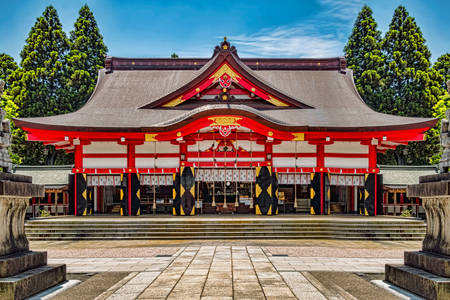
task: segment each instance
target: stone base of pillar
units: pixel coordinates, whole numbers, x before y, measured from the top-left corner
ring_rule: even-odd
[[[420,251],[421,252],[405,252],[405,256],[404,265],[385,265],[385,280],[386,280],[402,288],[428,299],[450,299],[450,258],[447,256],[438,255],[433,253]]]
[[[31,183],[31,177],[5,173],[0,173],[0,299],[23,299],[53,286],[66,280],[66,265],[51,266],[47,265],[47,252],[35,252],[29,251],[28,241],[25,235],[24,224],[25,215],[30,197],[44,197],[44,186],[36,185]]]
[[[51,266],[47,265],[47,252],[25,252],[21,253],[0,257],[0,299],[23,299],[49,288],[66,280],[66,265]]]
[[[422,245],[422,251],[416,252],[405,252],[404,261],[404,265],[386,265],[385,272],[385,279],[393,284],[419,295],[427,299],[450,299],[450,173],[439,174],[419,177],[419,184],[408,186],[407,193],[407,197],[418,197],[422,198],[424,208],[427,218],[427,233]]]

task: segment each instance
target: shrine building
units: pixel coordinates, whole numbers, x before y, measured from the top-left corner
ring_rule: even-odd
[[[96,88],[88,102],[76,112],[48,117],[15,119],[15,125],[25,130],[29,141],[39,141],[74,154],[75,162],[69,186],[69,206],[72,214],[115,213],[119,215],[135,215],[159,213],[178,215],[191,215],[209,213],[244,213],[270,215],[287,212],[305,212],[313,214],[353,213],[365,215],[383,214],[383,182],[377,166],[377,154],[412,141],[422,141],[427,130],[436,124],[436,119],[403,117],[375,112],[366,105],[356,90],[351,71],[342,57],[314,59],[260,58],[240,58],[235,47],[225,40],[215,48],[211,58],[151,59],[106,57],[105,69],[100,70]]]

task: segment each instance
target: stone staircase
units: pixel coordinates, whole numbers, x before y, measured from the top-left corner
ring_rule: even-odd
[[[26,233],[29,240],[104,240],[127,239],[133,240],[168,239],[338,239],[361,240],[423,240],[426,228],[423,221],[415,219],[380,217],[350,217],[316,217],[269,217],[247,218],[218,216],[206,218],[198,217],[167,217],[163,218],[141,217],[116,217],[106,218],[82,217],[55,218],[34,220],[26,222]]]

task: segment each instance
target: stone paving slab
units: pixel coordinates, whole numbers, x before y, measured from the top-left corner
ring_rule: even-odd
[[[320,270],[320,276],[328,276],[334,272],[383,273],[385,263],[401,263],[403,258],[359,257],[332,257],[276,256],[264,246],[223,245],[192,246],[180,247],[169,257],[130,257],[110,258],[106,257],[68,258],[50,258],[48,263],[67,263],[68,273],[113,272],[124,271],[132,273],[115,287],[100,295],[97,299],[226,299],[350,299],[347,290],[360,292],[348,286],[347,281],[336,280],[325,285],[311,274]],[[340,284],[345,288],[329,286]]]
[[[238,247],[255,246],[270,247],[268,253],[279,254],[287,254],[290,256],[314,256],[307,253],[319,253],[325,250],[324,254],[318,256],[347,257],[354,251],[362,255],[357,257],[390,257],[397,255],[396,257],[403,258],[403,251],[417,251],[421,249],[422,245],[422,241],[387,241],[365,240],[343,240],[321,239],[300,239],[272,240],[268,239],[242,240],[224,239],[210,240],[197,240],[188,239],[184,240],[116,240],[94,241],[90,240],[68,241],[30,241],[30,248],[34,251],[47,251],[49,258],[58,258],[57,254],[66,251],[73,252],[94,250],[94,253],[102,253],[94,249],[115,249],[116,253],[122,257],[126,257],[132,248],[134,252],[147,251],[159,254],[169,254],[166,249],[177,248],[181,251],[186,247],[193,245],[196,246],[229,246]],[[96,257],[91,254],[90,257]]]

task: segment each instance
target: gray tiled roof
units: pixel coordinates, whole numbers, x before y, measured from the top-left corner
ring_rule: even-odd
[[[426,166],[397,166],[379,165],[380,172],[383,176],[383,183],[385,186],[401,188],[411,184],[419,184],[419,176],[429,175],[438,173],[438,169],[436,165]]]
[[[15,122],[23,127],[42,126],[46,128],[57,126],[61,128],[100,130],[124,130],[139,131],[143,128],[160,128],[167,124],[172,124],[188,118],[191,109],[168,109],[162,108],[142,109],[142,107],[154,102],[182,87],[206,71],[212,60],[199,70],[118,70],[108,73],[104,69],[100,71],[97,86],[89,101],[80,110],[68,114],[46,117],[20,119]],[[379,113],[372,110],[366,105],[357,92],[354,84],[352,71],[348,69],[343,72],[331,70],[253,70],[243,66],[253,76],[282,93],[290,96],[313,108],[308,110],[303,108],[254,110],[254,114],[265,119],[284,124],[284,126],[317,128],[342,129],[361,131],[370,128],[395,127],[395,129],[410,128],[421,128],[433,126],[434,119],[403,117]],[[226,105],[225,109],[243,110],[243,106]],[[212,109],[216,108],[211,106],[203,109]]]
[[[64,186],[68,184],[68,176],[71,172],[72,168],[72,165],[65,165],[61,166],[15,166],[14,173],[24,175],[31,176],[33,184],[39,184],[44,185],[48,188],[55,188]]]

